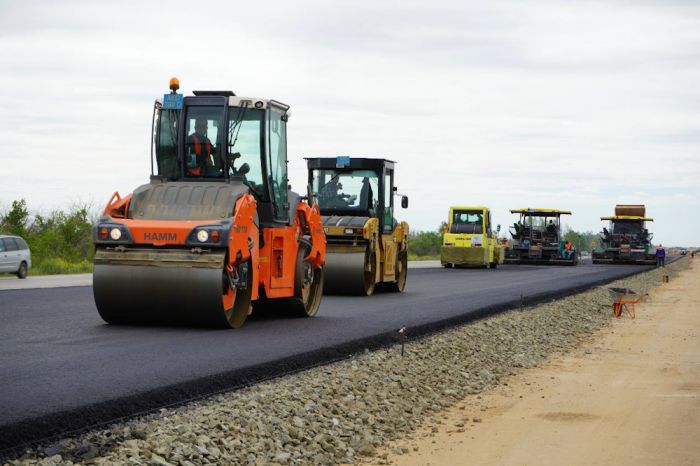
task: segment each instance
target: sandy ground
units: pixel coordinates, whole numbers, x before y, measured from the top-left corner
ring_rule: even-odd
[[[414,438],[390,444],[372,463],[407,465],[647,465],[700,465],[700,260],[695,260],[693,266],[671,281],[653,290],[646,304],[637,307],[637,318],[615,320],[612,326],[598,333],[572,353],[555,356],[539,367],[521,372],[494,389],[477,396],[469,396],[450,410],[437,416],[438,426],[427,424]]]

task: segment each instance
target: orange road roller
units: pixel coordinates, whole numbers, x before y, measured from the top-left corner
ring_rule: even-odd
[[[319,307],[323,288],[326,239],[319,209],[307,192],[305,197],[290,190],[287,173],[287,127],[289,106],[274,100],[238,96],[230,91],[194,91],[192,97],[178,94],[179,82],[174,77],[170,84],[171,92],[155,102],[152,126],[151,181],[123,197],[116,193],[110,199],[93,231],[96,252],[93,279],[94,298],[100,316],[110,324],[180,325],[210,327],[240,327],[253,310],[271,306],[301,316],[315,316]]]

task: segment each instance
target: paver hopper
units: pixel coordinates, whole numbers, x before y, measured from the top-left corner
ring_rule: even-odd
[[[240,327],[255,307],[280,303],[290,313],[313,317],[320,304],[325,256],[325,238],[318,207],[288,189],[286,141],[288,106],[274,100],[240,97],[229,91],[194,91],[193,97],[176,94],[180,84],[174,78],[171,82],[172,93],[155,102],[153,123],[152,172],[150,183],[141,186],[125,197],[113,194],[94,229],[96,251],[93,278],[94,299],[101,317],[111,324],[167,324],[222,327]]]
[[[307,158],[309,183],[320,207],[324,229],[327,240],[324,292],[336,294],[372,295],[377,285],[400,293],[406,286],[407,270],[408,223],[396,221],[394,214],[394,199],[397,189],[394,184],[394,162],[387,159],[336,157],[332,158]],[[404,209],[408,206],[408,197],[402,196],[401,204]]]

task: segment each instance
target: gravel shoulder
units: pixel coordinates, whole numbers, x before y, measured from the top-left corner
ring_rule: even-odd
[[[172,408],[34,448],[8,460],[9,464],[167,464],[187,466],[205,464],[357,464],[370,458],[379,463],[389,463],[390,442],[403,439],[410,445],[418,438],[421,427],[439,428],[444,411],[464,400],[466,395],[475,395],[496,386],[527,368],[540,364],[551,354],[576,348],[580,341],[608,324],[612,316],[607,286],[622,286],[645,292],[660,283],[662,274],[675,275],[690,262],[685,258],[662,270],[657,269],[559,300],[504,313],[428,337],[413,341],[409,335],[403,357],[399,346],[359,354],[349,359]],[[411,451],[406,444],[401,444],[393,451],[404,453]],[[470,428],[465,421],[460,428],[465,432]]]
[[[639,465],[696,465],[700,460],[700,324],[700,266],[697,261],[691,267],[669,283],[653,288],[646,303],[638,307],[636,320],[618,319],[571,352],[553,357],[540,366],[504,380],[497,387],[478,396],[468,396],[451,408],[435,415],[437,422],[423,424],[415,440],[394,442],[382,451],[410,453],[398,455],[393,453],[380,462],[407,466],[452,464],[507,465],[589,465],[594,464]]]

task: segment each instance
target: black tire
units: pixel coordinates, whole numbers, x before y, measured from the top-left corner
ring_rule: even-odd
[[[229,310],[225,312],[227,321],[232,329],[240,328],[245,322],[248,316],[252,311],[252,290],[253,286],[252,279],[252,261],[248,260],[248,273],[246,287],[245,289],[236,290],[236,293],[233,307]],[[224,282],[223,287],[225,292],[227,286],[231,286],[227,282],[227,277],[225,271],[223,278]]]
[[[372,254],[366,253],[366,261],[369,261],[370,267],[369,271],[363,269],[363,288],[365,296],[371,296],[375,291],[377,284],[375,281],[376,277],[376,255],[373,251]]]
[[[28,271],[28,267],[27,263],[23,261],[20,265],[18,270],[16,274],[18,278],[23,279],[27,278]]]
[[[493,269],[497,269],[499,264],[497,263],[499,262],[493,262],[489,264],[490,268]]]
[[[323,291],[323,280],[324,282],[323,268],[314,268],[309,262],[304,262],[304,258],[307,254],[311,247],[308,243],[301,241],[297,255],[295,273],[295,284],[294,313],[301,317],[311,317],[315,316],[319,308]],[[309,273],[312,277],[308,277]]]
[[[453,268],[453,264],[449,263],[442,263],[443,267],[449,269]]]
[[[396,281],[392,283],[390,287],[392,291],[402,293],[405,289],[407,278],[408,269],[407,258],[407,252],[399,252],[396,263],[395,272]]]

